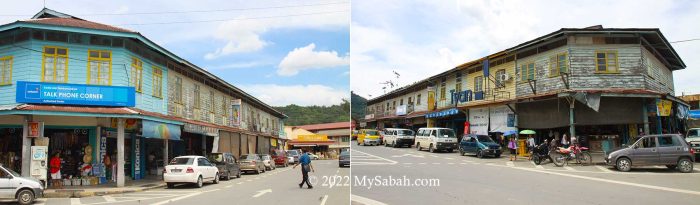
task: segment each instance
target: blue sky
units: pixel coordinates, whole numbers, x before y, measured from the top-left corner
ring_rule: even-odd
[[[683,0],[677,1],[633,0],[608,1],[594,0],[569,1],[521,0],[445,0],[441,1],[419,0],[384,0],[379,2],[373,1],[357,0],[352,2],[351,31],[351,90],[364,97],[378,96],[383,93],[381,82],[391,80],[403,86],[453,68],[458,65],[516,45],[563,28],[581,28],[594,25],[602,25],[608,28],[659,28],[669,41],[674,41],[700,38],[700,1]],[[700,40],[673,44],[674,48],[687,65],[687,69],[674,72],[675,95],[700,93],[700,83],[697,79],[700,74],[698,53],[700,53]],[[392,71],[400,72],[401,78],[395,79]]]
[[[308,105],[330,105],[340,103],[342,98],[349,98],[349,37],[350,1],[315,0],[291,1],[231,1],[209,0],[192,1],[180,0],[135,1],[137,0],[99,2],[89,1],[47,0],[47,7],[88,20],[112,25],[137,31],[174,53],[209,71],[271,105],[279,106],[291,104]],[[43,7],[41,0],[22,1],[12,0],[0,8],[0,24],[8,23],[16,20],[29,18]],[[135,14],[164,11],[209,11],[157,14]],[[192,23],[171,23],[171,22],[207,21]]]

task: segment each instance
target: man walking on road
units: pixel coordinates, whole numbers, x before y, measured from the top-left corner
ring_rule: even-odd
[[[295,164],[293,167],[293,169],[300,164],[302,165],[302,181],[299,185],[300,188],[302,188],[304,183],[306,183],[308,187],[308,189],[312,189],[314,187],[310,184],[308,174],[309,171],[314,172],[313,166],[311,164],[311,160],[309,156],[308,155],[308,151],[304,150],[302,155],[299,158],[299,163]]]

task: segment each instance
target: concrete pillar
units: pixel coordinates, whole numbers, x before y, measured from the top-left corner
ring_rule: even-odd
[[[168,159],[170,158],[168,156],[169,152],[169,144],[167,139],[163,139],[163,167],[167,166],[169,161]]]
[[[117,187],[124,187],[125,183],[125,175],[124,171],[125,165],[125,152],[124,148],[125,142],[125,119],[121,118],[118,118],[117,123],[118,121],[117,132],[117,168],[116,172],[117,174]]]
[[[23,128],[22,145],[22,150],[21,157],[22,161],[21,168],[21,175],[24,177],[30,177],[31,149],[31,138],[28,138],[29,130],[27,122],[33,121],[33,116],[31,115],[25,115],[24,118]],[[49,153],[49,156],[51,156],[51,153]]]
[[[574,115],[575,109],[574,104],[575,106],[575,100],[572,98],[570,102],[569,111],[569,118],[570,128],[569,126],[570,132],[570,137],[572,137],[576,136],[575,129],[575,120]],[[578,140],[578,137],[577,138]]]
[[[202,156],[206,156],[206,150],[207,140],[207,136],[202,134],[201,136],[202,142],[201,147],[202,145]]]
[[[645,100],[643,103],[642,110],[643,108],[642,114],[643,112],[643,131],[646,135],[650,134],[650,130],[649,121],[647,110],[647,104]]]

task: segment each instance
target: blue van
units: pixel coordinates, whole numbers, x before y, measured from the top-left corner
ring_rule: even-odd
[[[501,146],[497,143],[493,141],[490,137],[486,135],[468,134],[469,135],[464,135],[460,143],[459,151],[462,156],[467,153],[474,154],[479,158],[483,158],[485,156],[493,156],[499,158],[501,154]]]

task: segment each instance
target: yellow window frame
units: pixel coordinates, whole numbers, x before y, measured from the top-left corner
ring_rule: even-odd
[[[0,65],[5,65],[2,67],[0,67],[0,86],[3,85],[11,85],[12,83],[12,72],[13,60],[13,56],[6,56],[4,57],[0,57]],[[1,81],[6,78],[7,77],[7,82]],[[3,76],[7,73],[9,76]],[[8,69],[6,70],[2,70],[6,68]]]
[[[446,86],[441,86],[440,89],[440,100],[446,100]]]
[[[162,98],[162,85],[163,87],[162,78],[162,69],[158,67],[154,66],[152,66],[153,72],[153,91],[152,96],[163,99]]]
[[[69,65],[69,50],[67,47],[49,46],[44,46],[42,52],[42,71],[41,76],[42,82],[43,82],[66,83],[67,81]],[[56,68],[57,63],[55,59],[59,57],[63,57],[66,58],[65,62],[64,77],[63,81],[58,81],[56,78],[57,75]],[[53,63],[53,80],[47,80],[45,79],[46,59],[48,57],[52,57],[54,58]],[[47,54],[46,52],[47,48],[52,48],[55,50],[54,54]],[[65,55],[59,54],[58,53],[58,49],[63,49],[67,50]]]
[[[136,92],[142,93],[143,81],[143,63],[139,58],[135,57],[132,56],[131,67],[132,65],[132,73],[131,71],[132,77],[136,77],[134,74],[134,69],[138,71],[138,75],[137,80],[134,85]]]
[[[536,67],[535,62],[529,62],[520,65],[520,72],[521,74],[520,79],[520,83],[524,83],[529,81],[527,80],[533,80],[537,77],[535,75],[536,71]],[[529,69],[532,67],[532,70]],[[529,77],[532,75],[532,78]]]
[[[474,92],[476,92],[483,91],[484,87],[484,82],[483,76],[475,76],[474,79]]]
[[[92,84],[91,81],[91,76],[92,72],[90,66],[93,61],[101,62],[105,62],[106,60],[109,64],[108,65],[108,84],[106,85],[112,85],[112,52],[109,50],[96,50],[88,49],[87,56],[88,54],[87,71],[87,83],[85,84]],[[101,82],[100,75],[101,77],[101,70],[102,63],[97,63],[98,67],[97,71],[98,71],[97,77],[98,77],[97,85],[103,85],[98,82]],[[93,57],[89,54],[92,52],[96,52],[98,53],[98,57]],[[103,52],[105,52],[109,53],[109,57],[104,57],[102,56]]]
[[[595,73],[600,74],[619,74],[619,56],[618,51],[614,50],[596,50],[595,53],[594,60],[595,58],[594,64],[595,62]],[[602,58],[605,62],[605,66],[606,70],[604,71],[600,71],[599,68],[598,59],[599,61],[598,55],[602,53],[603,55],[604,53],[604,58]],[[614,53],[615,54],[614,63],[610,64],[608,60],[613,60],[607,57],[610,53]],[[614,65],[615,66],[615,70],[610,70],[610,65]]]
[[[173,102],[179,104],[183,104],[183,81],[182,77],[178,76],[175,76],[175,81],[174,83],[175,85]]]
[[[550,57],[549,69],[550,73],[549,77],[557,77],[561,75],[561,73],[568,73],[569,71],[569,67],[567,62],[568,58],[568,56],[567,52],[563,52]],[[563,57],[563,59],[560,58]]]

